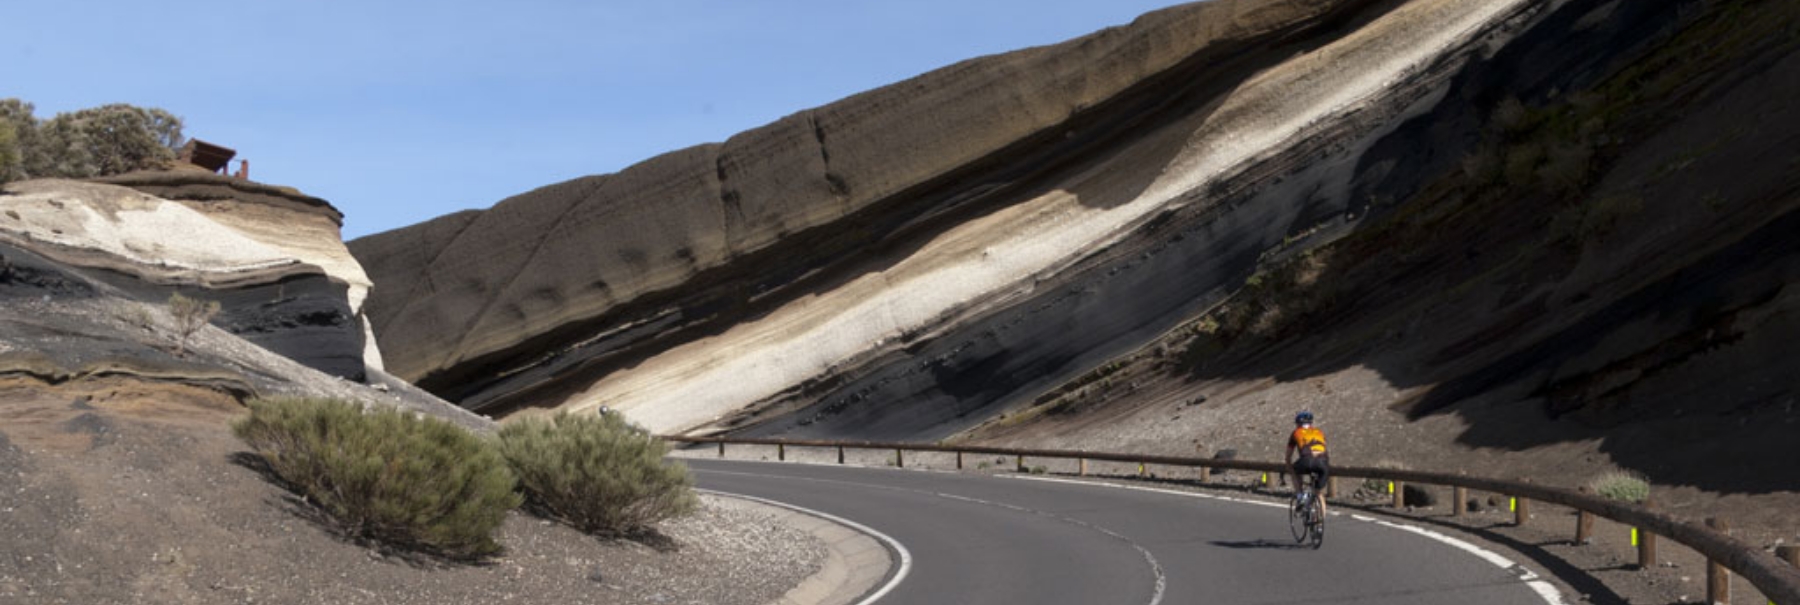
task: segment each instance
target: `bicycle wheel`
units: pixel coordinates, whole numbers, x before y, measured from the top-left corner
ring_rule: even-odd
[[[1302,505],[1301,501],[1297,499],[1290,507],[1289,514],[1290,528],[1296,543],[1303,543],[1308,539],[1312,525],[1308,507]]]
[[[1322,546],[1325,530],[1326,516],[1323,508],[1323,504],[1320,498],[1314,498],[1310,500],[1306,516],[1308,521],[1308,534],[1310,534],[1312,548],[1316,549]]]

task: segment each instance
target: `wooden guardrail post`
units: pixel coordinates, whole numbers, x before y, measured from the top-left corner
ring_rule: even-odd
[[[904,468],[904,454],[902,449],[895,449],[895,460],[897,468]]]
[[[1087,476],[1087,460],[1084,458],[1078,458],[1078,476]]]
[[[726,443],[722,440],[718,442],[717,441],[718,457],[721,458],[725,457],[725,449]]]
[[[1730,572],[1721,562],[1709,559],[1707,565],[1707,603],[1729,605],[1731,599],[1730,592]],[[1730,524],[1724,518],[1708,518],[1705,522],[1707,527],[1723,534],[1730,535]]]
[[[841,444],[837,448],[837,458],[838,464],[842,465],[845,464],[845,449]]]
[[[1777,556],[1795,567],[1800,568],[1800,546],[1790,546],[1781,546],[1777,547],[1776,552]]]
[[[1524,526],[1530,517],[1529,508],[1530,500],[1523,497],[1512,497],[1515,526]]]
[[[1468,492],[1467,487],[1457,486],[1453,488],[1452,500],[1452,515],[1456,517],[1460,517],[1465,515],[1467,511]]]
[[[1405,509],[1405,482],[1394,481],[1390,483],[1392,491],[1392,504],[1395,509]]]
[[[1594,514],[1584,510],[1578,511],[1576,525],[1576,532],[1574,543],[1578,545],[1585,545],[1591,542],[1593,529],[1595,518]]]
[[[1328,499],[1336,498],[1338,493],[1338,477],[1332,476],[1328,478],[1324,496]]]
[[[964,454],[960,451],[956,451],[956,470],[963,470],[964,466]]]
[[[1200,466],[1198,476],[1198,482],[1204,484],[1210,481],[1211,470],[1210,467]]]
[[[777,444],[778,456],[778,461],[785,461],[785,444]]]
[[[1028,470],[1025,465],[1023,454],[1016,456],[1016,465],[1015,470],[1019,472],[1025,472]]]
[[[1638,549],[1638,568],[1643,569],[1650,569],[1655,567],[1657,563],[1656,542],[1656,535],[1635,526],[1632,530]],[[1647,499],[1643,503],[1644,508],[1654,508],[1653,502]]]

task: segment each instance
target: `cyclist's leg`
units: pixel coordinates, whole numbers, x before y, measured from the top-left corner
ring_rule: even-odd
[[[1327,507],[1327,502],[1325,490],[1329,485],[1328,480],[1330,471],[1328,459],[1321,458],[1315,461],[1313,468],[1315,491],[1316,496],[1320,504],[1321,512],[1328,512]]]

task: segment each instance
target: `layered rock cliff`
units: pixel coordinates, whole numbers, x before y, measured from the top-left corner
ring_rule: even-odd
[[[481,410],[555,404],[618,369],[843,286],[859,275],[872,275],[960,223],[1038,198],[1049,174],[1078,169],[1120,149],[1119,141],[1190,112],[1216,110],[1220,95],[1286,53],[1298,52],[1329,38],[1331,29],[1375,12],[1374,1],[1214,1],[1146,15],[1137,22],[1063,44],[973,60],[792,116],[721,143],[670,153],[616,174],[569,181],[506,200],[485,211],[461,214],[351,242],[351,247],[379,285],[368,308],[392,371]],[[1075,254],[1083,245],[1063,240],[1039,248],[1028,261],[976,279],[972,289],[921,305],[888,302],[828,351],[782,337],[786,344],[822,353],[754,375],[774,378],[735,396],[740,403],[763,397],[823,371],[839,359],[890,346],[958,306],[968,305]],[[1143,187],[1184,144],[1169,138],[1128,175],[1111,179],[1124,188]],[[1037,224],[1124,203],[1135,196],[1108,192],[1038,213]],[[1137,219],[1120,215],[1094,233],[1116,232]]]
[[[7,185],[0,203],[0,252],[10,259],[37,258],[62,272],[76,271],[131,298],[160,305],[174,293],[222,304],[212,323],[255,344],[329,374],[361,381],[371,368],[365,358],[379,359],[358,312],[371,283],[338,236],[341,217],[328,203],[293,191],[199,172],[175,171],[123,175],[94,182],[39,180]]]
[[[1065,44],[974,60],[791,117],[724,142],[665,155],[620,173],[557,184],[474,211],[350,242],[377,284],[368,309],[392,369],[475,410],[617,407],[657,430],[890,439],[969,438],[1189,453],[1195,445],[1254,449],[1280,410],[1306,405],[1431,448],[1541,446],[1542,461],[1596,456],[1585,444],[1647,400],[1658,421],[1634,424],[1646,439],[1667,433],[1721,382],[1743,387],[1719,408],[1793,415],[1794,381],[1774,366],[1797,330],[1790,317],[1792,180],[1794,8],[1768,1],[1416,0],[1405,2],[1210,2],[1177,7]],[[1611,445],[1618,465],[1654,469],[1646,451]],[[1430,460],[1447,450],[1424,448],[1407,459]]]

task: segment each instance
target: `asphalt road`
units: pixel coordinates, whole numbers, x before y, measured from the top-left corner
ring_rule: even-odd
[[[1563,602],[1555,587],[1497,555],[1456,546],[1456,539],[1381,520],[1333,511],[1323,549],[1299,548],[1292,542],[1284,508],[1264,502],[1064,481],[892,469],[689,459],[699,488],[775,500],[855,521],[895,540],[910,554],[911,568],[878,602],[882,604],[982,604],[1107,605],[1221,603],[1543,604]]]

